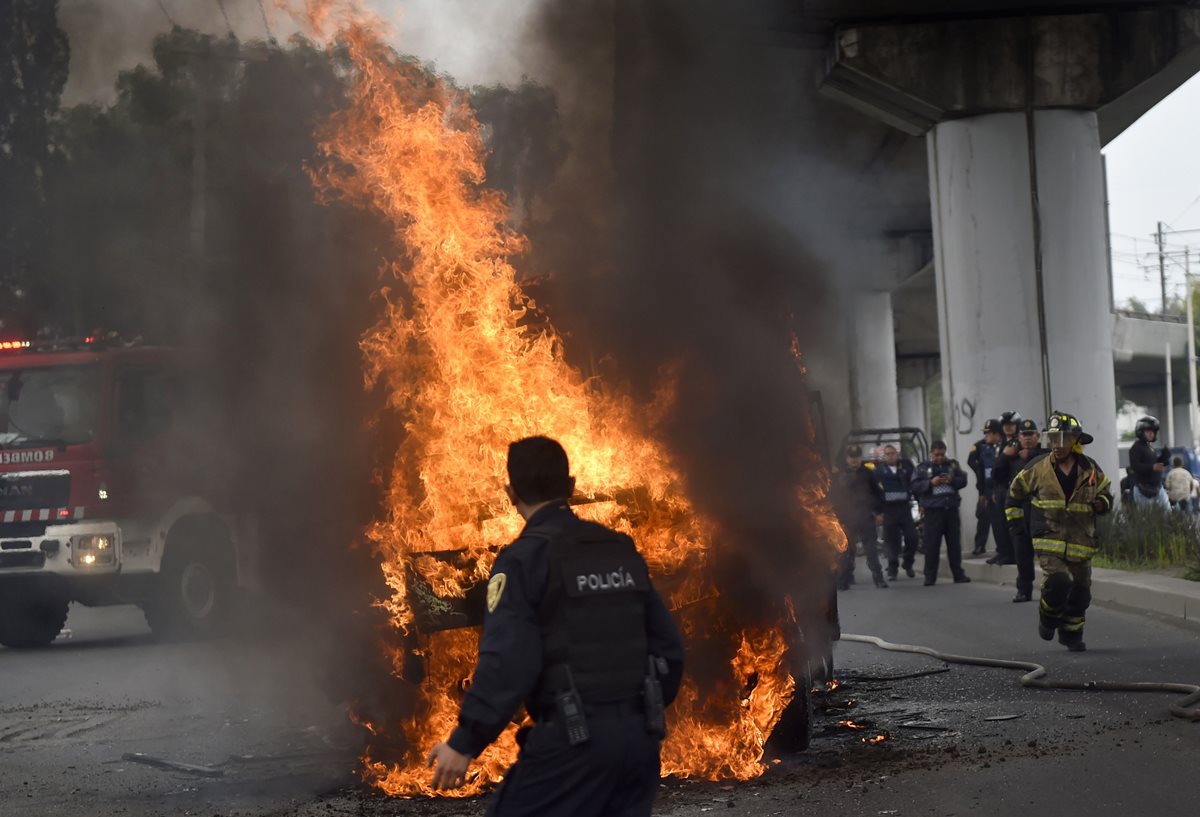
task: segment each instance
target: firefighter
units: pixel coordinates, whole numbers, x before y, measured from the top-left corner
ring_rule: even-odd
[[[883,521],[883,492],[874,474],[874,464],[864,464],[860,445],[849,445],[845,450],[845,467],[834,472],[830,493],[835,512],[848,540],[847,550],[842,556],[838,579],[839,590],[848,590],[853,581],[857,544],[861,542],[876,588],[887,588],[878,553],[876,526]]]
[[[650,815],[659,780],[663,708],[675,698],[682,677],[683,649],[679,632],[649,578],[645,562],[628,536],[576,517],[566,503],[575,488],[565,452],[558,443],[542,436],[513,442],[508,451],[508,496],[526,523],[520,537],[497,555],[487,587],[485,619],[474,678],[461,703],[457,726],[446,741],[435,745],[428,755],[434,789],[455,788],[463,784],[469,763],[504,730],[523,702],[535,725],[518,733],[519,757],[489,804],[487,815]]]
[[[987,560],[987,564],[1015,564],[1013,549],[1005,516],[1005,506],[1008,489],[1008,483],[994,478],[991,499],[991,514],[993,533],[996,540],[996,553],[991,559]],[[1020,449],[1018,430],[1023,419],[1019,412],[1011,410],[1001,413],[1001,423],[1002,439],[998,446],[997,460],[1005,456],[1015,456]]]
[[[1016,594],[1011,601],[1018,603],[1031,601],[1034,577],[1034,553],[1026,522],[1029,514],[1028,502],[1026,502],[1025,517],[1009,522],[1009,532],[1017,568]],[[1040,445],[1040,433],[1036,422],[1031,419],[1022,419],[1018,434],[1021,446],[1015,456],[1005,455],[998,458],[993,471],[996,480],[1011,485],[1012,479],[1038,457],[1051,452]]]
[[[1169,510],[1170,505],[1163,483],[1164,474],[1170,454],[1169,449],[1165,447],[1160,450],[1154,448],[1160,428],[1158,420],[1151,416],[1144,416],[1137,421],[1135,428],[1136,439],[1129,451],[1129,472],[1133,478],[1132,496],[1135,504],[1140,506],[1157,505],[1164,510]]]
[[[975,512],[976,526],[972,555],[985,555],[987,542],[992,523],[992,470],[1000,439],[1000,431],[1001,427],[999,419],[987,419],[983,425],[984,436],[973,445],[966,464],[975,475],[975,485],[978,495],[978,499]]]
[[[897,579],[901,563],[909,579],[915,577],[914,564],[918,541],[917,529],[913,520],[911,504],[912,499],[911,486],[914,468],[910,460],[900,457],[898,449],[891,444],[884,447],[883,462],[873,469],[883,495],[882,533],[888,559],[887,578],[891,580]],[[903,552],[900,544],[903,537]]]
[[[1090,604],[1091,559],[1099,549],[1095,518],[1110,511],[1113,501],[1110,482],[1096,462],[1083,454],[1083,446],[1093,442],[1092,436],[1085,433],[1076,418],[1063,412],[1054,412],[1048,419],[1045,434],[1051,453],[1032,460],[1013,480],[1005,514],[1013,524],[1026,520],[1025,502],[1029,505],[1027,525],[1033,548],[1043,571],[1038,630],[1041,639],[1052,640],[1057,629],[1059,642],[1073,652],[1084,651],[1083,631],[1086,611]]]
[[[931,457],[917,467],[911,489],[924,510],[924,586],[936,584],[940,560],[941,540],[945,539],[948,560],[955,583],[967,583],[971,580],[963,571],[961,561],[961,523],[959,515],[961,500],[959,492],[967,483],[967,476],[957,461],[946,457],[946,444],[939,440],[931,445]]]

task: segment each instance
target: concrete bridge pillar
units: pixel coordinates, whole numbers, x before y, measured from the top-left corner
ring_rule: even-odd
[[[852,318],[848,323],[848,347],[850,351],[852,425],[858,428],[890,428],[899,426],[899,407],[893,313],[890,292],[869,292],[855,295]]]
[[[1106,469],[1116,473],[1115,391],[1105,249],[1102,170],[1096,113],[1088,111],[1048,110],[991,114],[952,120],[936,125],[927,138],[929,160],[943,385],[956,453],[961,459],[980,435],[983,421],[1011,407],[1042,423],[1052,409],[1073,412],[1097,439],[1090,451]]]

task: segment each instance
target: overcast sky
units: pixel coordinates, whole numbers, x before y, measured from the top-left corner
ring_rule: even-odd
[[[1114,269],[1114,291],[1118,304],[1135,296],[1154,309],[1161,303],[1156,247],[1151,237],[1160,219],[1175,230],[1199,230],[1170,236],[1169,289],[1177,294],[1183,291],[1183,247],[1190,246],[1195,257],[1194,270],[1200,271],[1200,81],[1198,76],[1179,89],[1106,147]],[[110,101],[116,71],[149,61],[152,38],[175,22],[215,33],[235,32],[242,39],[262,38],[268,31],[281,39],[296,29],[268,0],[82,0],[61,0],[61,17],[72,44],[71,75],[63,102]],[[465,85],[500,82],[518,83],[529,71],[523,46],[532,11],[541,0],[375,0],[370,4],[395,22],[401,34],[399,48],[432,62]]]
[[[1152,236],[1160,219],[1176,230],[1198,231],[1168,236],[1169,249],[1175,253],[1168,263],[1169,287],[1176,292],[1183,292],[1183,249],[1190,246],[1193,272],[1200,273],[1200,76],[1192,78],[1106,147],[1116,300],[1120,302],[1134,295],[1154,309],[1161,303],[1157,251]]]

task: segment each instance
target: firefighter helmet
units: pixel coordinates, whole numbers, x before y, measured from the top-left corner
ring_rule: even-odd
[[[1135,428],[1135,435],[1138,440],[1144,440],[1144,433],[1149,430],[1158,433],[1160,429],[1159,421],[1154,416],[1144,416],[1137,421]]]
[[[1001,425],[1009,425],[1007,424],[1019,425],[1023,419],[1019,412],[1014,410],[1002,412],[1000,419]]]
[[[1076,437],[1078,442],[1083,445],[1091,444],[1095,439],[1091,435],[1083,431],[1081,424],[1074,416],[1064,412],[1055,411],[1049,416],[1045,431],[1049,442],[1053,445],[1055,436],[1066,435]]]

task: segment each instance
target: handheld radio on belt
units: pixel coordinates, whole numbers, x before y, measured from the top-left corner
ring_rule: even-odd
[[[565,727],[569,746],[575,746],[588,741],[590,736],[584,711],[582,698],[571,676],[569,667],[564,666],[568,683],[567,688],[558,693],[554,697],[557,712]]]
[[[667,673],[668,667],[665,659],[651,654],[648,659],[648,673],[645,679],[643,691],[643,699],[648,733],[660,740],[666,737],[665,708],[662,686],[659,678]]]

